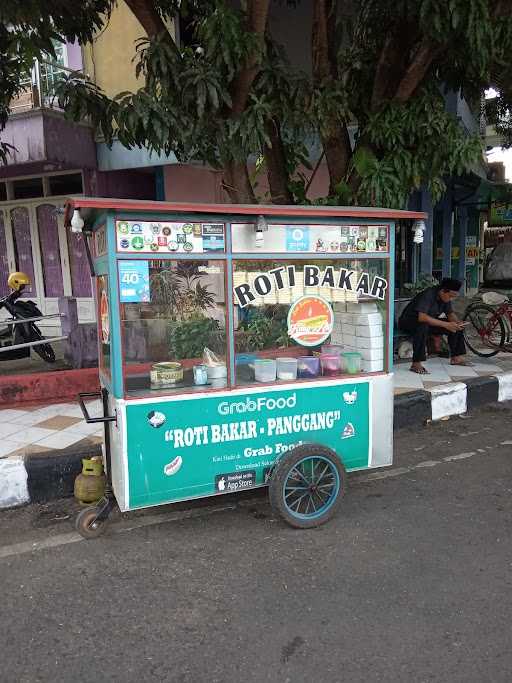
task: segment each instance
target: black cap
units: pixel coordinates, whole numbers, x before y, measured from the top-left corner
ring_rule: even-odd
[[[459,291],[463,283],[459,280],[451,278],[443,278],[440,284],[440,288],[446,291],[460,292]]]

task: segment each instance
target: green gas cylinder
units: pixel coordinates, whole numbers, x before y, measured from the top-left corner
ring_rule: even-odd
[[[82,459],[82,472],[76,477],[74,485],[74,494],[76,499],[81,503],[90,504],[96,502],[104,495],[106,483],[106,479],[101,458],[97,457],[87,458]]]

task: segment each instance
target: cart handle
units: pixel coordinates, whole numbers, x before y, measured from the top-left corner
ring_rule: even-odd
[[[84,417],[85,421],[88,423],[100,423],[113,422],[117,420],[117,415],[109,416],[105,416],[92,418],[89,414],[86,406],[84,402],[84,398],[102,398],[102,392],[89,392],[85,393],[78,393],[78,402]]]

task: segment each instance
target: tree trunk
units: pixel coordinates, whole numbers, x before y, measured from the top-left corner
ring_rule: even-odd
[[[337,78],[335,33],[336,19],[335,13],[337,4],[335,0],[318,0],[314,3],[313,20],[312,43],[313,76],[314,80],[319,87],[328,88],[331,81]],[[336,185],[340,183],[345,177],[348,169],[352,153],[349,134],[346,123],[334,115],[324,123],[320,130],[320,134],[328,168],[330,180],[329,194],[334,194]]]
[[[421,83],[435,58],[440,54],[441,48],[426,41],[420,45],[415,54],[398,86],[393,100],[403,103],[409,100]]]
[[[149,37],[153,37],[163,33],[168,35],[168,30],[159,13],[156,11],[154,3],[152,0],[124,0],[141,25]]]
[[[231,161],[224,166],[223,181],[223,187],[232,203],[256,203],[256,198],[250,181],[246,162],[239,162]],[[240,116],[246,108],[250,90],[259,70],[257,53],[255,54],[245,66],[241,66],[240,70],[234,81],[232,91],[232,105],[228,117],[235,118]],[[263,45],[268,16],[270,0],[249,0],[247,4],[248,30],[256,34]]]
[[[234,82],[232,98],[231,116],[239,116],[245,109],[249,93],[259,69],[258,64],[258,55],[254,54],[245,67],[242,67]],[[267,24],[269,7],[270,0],[250,0],[248,3],[247,13],[248,17],[248,29],[259,37],[262,45]]]
[[[346,125],[342,124],[335,124],[334,128],[327,133],[321,133],[322,144],[325,154],[330,179],[329,194],[333,195],[336,191],[336,187],[346,176],[352,155],[350,137]]]
[[[293,203],[293,196],[288,186],[288,180],[289,180],[284,149],[280,132],[280,127],[279,122],[274,119],[265,124],[266,132],[271,142],[271,146],[265,145],[263,152],[266,162],[268,179],[272,203],[277,204],[289,204]]]
[[[225,164],[223,171],[223,178],[222,185],[229,198],[231,203],[250,204],[256,203],[255,195],[250,181],[246,163],[233,161]]]

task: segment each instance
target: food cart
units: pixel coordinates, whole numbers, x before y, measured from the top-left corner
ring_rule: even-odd
[[[193,204],[74,197],[66,206],[66,224],[78,232],[83,228],[95,280],[99,346],[99,368],[103,415],[90,417],[85,400],[93,394],[80,395],[86,421],[105,422],[105,466],[108,482],[106,495],[97,505],[84,509],[77,518],[77,530],[87,538],[100,535],[114,503],[125,511],[269,486],[272,506],[290,525],[303,528],[321,525],[335,513],[345,490],[347,472],[392,464],[393,426],[392,347],[394,284],[394,229],[397,221],[425,218],[422,213],[370,208],[340,207]]]

